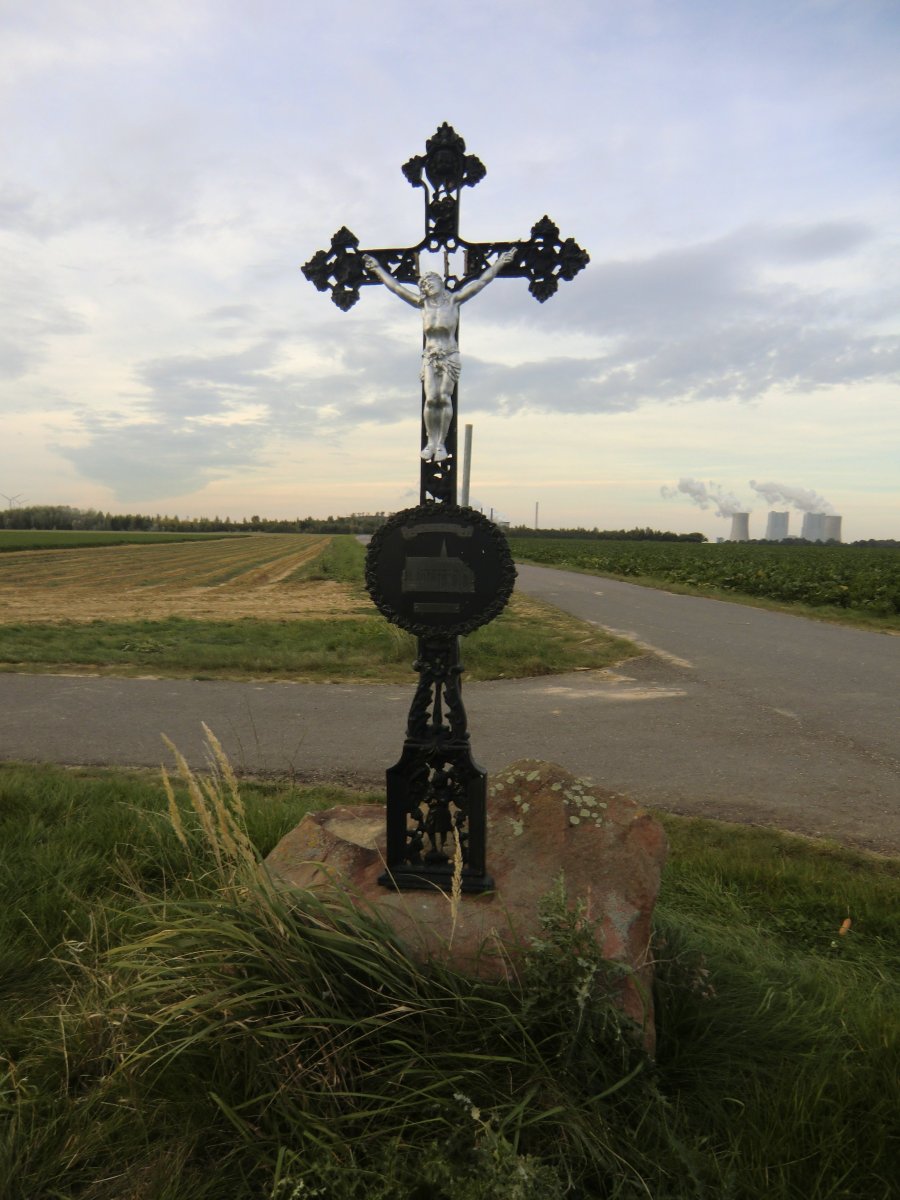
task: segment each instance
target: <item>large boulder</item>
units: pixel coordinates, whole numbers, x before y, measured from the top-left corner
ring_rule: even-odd
[[[265,862],[275,879],[295,888],[337,885],[385,918],[415,957],[437,958],[479,978],[509,978],[516,970],[516,961],[542,933],[540,903],[554,888],[563,891],[569,907],[578,906],[604,957],[618,966],[615,999],[625,1014],[643,1026],[645,1046],[652,1052],[655,1041],[652,1006],[651,922],[667,848],[660,822],[622,794],[610,792],[551,763],[525,759],[494,774],[488,790],[487,861],[496,889],[486,894],[465,894],[455,903],[441,891],[393,891],[376,883],[384,867],[385,825],[383,809],[370,806],[345,806],[310,814],[276,846]]]

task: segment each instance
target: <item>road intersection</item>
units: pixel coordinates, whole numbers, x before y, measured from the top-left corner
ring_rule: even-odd
[[[475,758],[492,772],[521,757],[549,759],[647,805],[665,810],[776,827],[900,855],[900,639],[769,611],[649,589],[583,574],[520,565],[519,589],[639,642],[645,653],[609,671],[464,684]],[[414,678],[410,671],[410,686],[209,681],[48,675],[0,674],[0,759],[73,764],[155,766],[168,758],[160,735],[167,735],[195,765],[204,764],[202,721],[214,731],[239,770],[382,785],[384,771],[399,755]]]

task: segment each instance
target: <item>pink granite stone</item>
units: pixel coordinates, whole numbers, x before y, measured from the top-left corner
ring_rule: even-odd
[[[604,957],[623,968],[615,998],[625,1014],[643,1026],[645,1046],[652,1052],[655,1041],[652,1002],[651,922],[667,848],[660,822],[628,798],[575,777],[556,764],[525,759],[495,773],[489,782],[487,862],[496,887],[492,893],[464,895],[457,906],[441,891],[390,891],[376,882],[384,867],[384,810],[376,806],[346,806],[307,815],[265,860],[273,876],[292,887],[307,888],[333,883],[385,918],[413,955],[421,959],[437,958],[478,978],[511,978],[521,956],[541,933],[539,902],[562,880],[568,906],[579,904]]]

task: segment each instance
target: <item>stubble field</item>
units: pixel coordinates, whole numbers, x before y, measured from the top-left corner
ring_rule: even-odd
[[[350,616],[360,600],[345,582],[312,578],[311,565],[322,556],[333,539],[325,535],[305,534],[291,535],[277,534],[185,542],[140,544],[6,553],[0,559],[0,624],[148,620],[176,617],[223,620],[251,617],[269,619]]]
[[[380,617],[362,587],[364,548],[351,535],[265,534],[216,540],[9,552],[0,555],[0,670],[210,678],[409,682],[416,651],[415,640]],[[501,617],[465,640],[465,661],[468,678],[513,677],[604,667],[636,653],[632,645],[537,601],[516,595]]]

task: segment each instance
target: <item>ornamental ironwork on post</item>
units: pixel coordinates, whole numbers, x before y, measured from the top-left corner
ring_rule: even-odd
[[[366,585],[376,605],[387,618],[418,636],[418,684],[410,711],[401,759],[387,771],[387,864],[379,882],[391,887],[449,888],[461,861],[463,891],[484,891],[493,887],[486,861],[486,772],[473,761],[461,687],[460,637],[499,615],[512,593],[516,572],[503,533],[480,513],[457,506],[457,411],[460,358],[458,342],[459,309],[497,277],[527,279],[530,293],[542,304],[589,263],[589,256],[572,238],[562,239],[558,228],[546,215],[534,225],[528,240],[475,243],[461,237],[459,230],[460,193],[483,180],[487,169],[446,122],[427,140],[424,154],[412,156],[402,167],[405,178],[425,195],[425,236],[410,247],[361,249],[355,235],[344,226],[302,268],[305,277],[345,312],[357,303],[362,287],[379,283],[422,313],[423,333],[420,505],[394,515],[372,538],[366,558]],[[420,254],[443,254],[443,271],[420,271]],[[449,255],[463,251],[462,275],[452,272]]]

